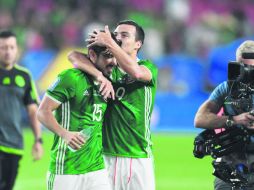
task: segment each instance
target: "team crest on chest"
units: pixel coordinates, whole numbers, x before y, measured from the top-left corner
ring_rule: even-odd
[[[120,80],[121,83],[128,84],[135,82],[134,78],[133,78],[129,75],[127,74],[123,76]]]
[[[101,96],[101,94],[97,91],[99,90],[94,89],[93,91],[93,95],[96,96]]]

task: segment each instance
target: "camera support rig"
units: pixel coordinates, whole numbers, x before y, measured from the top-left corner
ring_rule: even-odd
[[[195,157],[200,158],[202,158],[207,155],[211,155],[211,157],[216,159],[217,158],[230,154],[230,153],[243,150],[246,144],[250,143],[250,137],[251,135],[249,130],[242,126],[238,126],[236,127],[232,127],[228,129],[217,134],[216,134],[214,130],[209,129],[205,130],[202,132],[195,138],[194,143],[194,149],[193,153]]]
[[[250,174],[248,168],[243,164],[234,165],[226,162],[221,161],[221,157],[236,152],[245,152],[248,146],[251,141],[251,137],[254,133],[253,131],[246,128],[242,126],[234,126],[230,128],[217,134],[216,134],[214,130],[208,129],[202,132],[195,138],[194,143],[194,148],[193,152],[194,156],[200,159],[207,155],[209,155],[215,159],[212,163],[214,170],[213,175],[228,183],[232,184],[232,189],[237,189],[244,190],[251,183],[253,183],[254,173]]]

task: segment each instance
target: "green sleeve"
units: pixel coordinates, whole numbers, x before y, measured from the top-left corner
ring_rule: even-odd
[[[140,62],[139,60],[139,65],[145,66],[149,71],[150,69],[150,71],[152,75],[152,79],[149,83],[149,84],[154,85],[156,85],[157,81],[158,69],[155,64],[154,64],[149,60],[141,60]]]
[[[54,82],[52,84],[48,89],[46,93],[51,97],[62,103],[65,102],[75,96],[75,87],[77,83],[78,76],[77,73],[78,70],[75,71],[75,69],[71,69],[64,71],[58,75]]]

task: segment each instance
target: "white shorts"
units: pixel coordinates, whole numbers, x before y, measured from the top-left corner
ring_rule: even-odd
[[[100,170],[84,174],[76,175],[61,175],[53,174],[49,172],[47,174],[47,190],[111,190],[107,172],[104,168],[103,170]]]
[[[105,164],[109,174],[109,180],[113,189],[114,190],[155,190],[155,189],[154,166],[152,158],[135,158],[117,157],[104,155]]]

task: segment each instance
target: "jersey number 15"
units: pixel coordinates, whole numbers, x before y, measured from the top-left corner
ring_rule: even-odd
[[[94,104],[93,107],[94,105],[93,117],[93,121],[101,121],[102,117],[102,108],[101,110],[102,106],[101,104]]]

